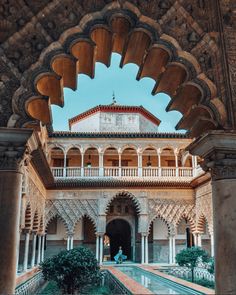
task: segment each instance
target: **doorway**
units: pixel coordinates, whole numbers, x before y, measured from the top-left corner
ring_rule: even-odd
[[[131,231],[130,224],[126,221],[122,219],[115,219],[111,221],[107,224],[106,230],[106,234],[109,238],[109,250],[110,259],[114,261],[114,256],[118,253],[119,247],[120,246],[122,247],[123,253],[125,256],[126,254],[128,260],[130,260],[132,256],[131,245]]]

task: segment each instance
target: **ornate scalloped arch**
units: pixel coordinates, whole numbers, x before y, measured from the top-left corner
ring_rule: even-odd
[[[168,235],[169,234],[171,233],[172,226],[169,221],[166,220],[161,214],[157,214],[155,217],[150,220],[149,219],[148,232],[150,232],[151,226],[152,223],[157,219],[159,219],[164,222],[167,227],[168,231]]]
[[[137,212],[137,214],[140,214],[142,212],[142,208],[140,203],[137,197],[131,193],[127,191],[122,191],[120,192],[119,192],[114,195],[107,200],[104,207],[105,207],[105,213],[107,213],[110,206],[113,200],[117,198],[118,197],[127,197],[132,200]]]
[[[189,222],[191,231],[192,231],[192,233],[196,231],[196,224],[194,219],[193,216],[189,215],[191,214],[183,213],[177,220],[175,224],[176,228],[177,228],[179,224],[182,219],[186,219]]]

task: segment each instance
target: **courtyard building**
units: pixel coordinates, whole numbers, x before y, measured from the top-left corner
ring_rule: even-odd
[[[18,272],[25,271],[35,266],[45,258],[53,255],[64,249],[71,249],[79,245],[87,246],[94,252],[100,264],[114,260],[115,255],[121,245],[129,261],[143,263],[175,263],[175,255],[183,248],[194,246],[201,246],[213,256],[214,252],[211,181],[209,176],[200,168],[199,163],[201,159],[188,153],[185,149],[192,141],[187,135],[175,133],[158,133],[158,127],[161,121],[141,106],[123,106],[113,102],[111,105],[97,106],[69,120],[70,132],[51,132],[45,129],[42,138],[47,159],[46,164],[54,180],[54,185],[46,190],[32,165],[26,167],[23,176],[19,249]]]
[[[70,249],[80,244],[90,247],[94,252],[100,264],[110,263],[121,242],[129,261],[145,264],[164,261],[174,265],[175,254],[182,248],[200,244],[215,258],[216,294],[236,294],[236,241],[235,237],[236,219],[236,74],[236,37],[236,9],[234,0],[158,0],[152,1],[138,0],[88,0],[84,1],[60,0],[51,1],[47,0],[1,1],[0,8],[0,224],[0,294],[13,294],[21,272],[26,277],[32,275],[41,261],[62,249]],[[166,93],[170,98],[166,111],[180,111],[182,117],[176,126],[177,130],[186,129],[188,134],[163,134],[158,131],[159,120],[143,107],[119,105],[115,101],[110,105],[101,105],[97,102],[95,107],[69,120],[70,132],[53,132],[51,106],[64,107],[64,88],[77,89],[77,76],[82,74],[95,78],[95,66],[98,61],[109,68],[113,51],[121,55],[120,67],[133,62],[138,68],[136,80],[148,77],[154,80],[153,94]]]

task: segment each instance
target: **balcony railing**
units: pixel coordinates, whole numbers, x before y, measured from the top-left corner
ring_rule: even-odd
[[[140,167],[142,168],[134,167],[83,167],[65,167],[67,168],[59,167],[51,167],[53,175],[56,179],[61,178],[120,178],[154,178],[169,179],[167,180],[174,179],[182,179],[191,180],[195,176],[199,175],[203,172],[200,168],[195,169],[187,167],[177,167],[179,168],[171,167]]]

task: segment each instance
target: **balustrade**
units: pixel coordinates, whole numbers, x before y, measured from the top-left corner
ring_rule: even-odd
[[[83,167],[85,168],[77,167],[69,167],[65,168],[61,167],[51,167],[52,173],[55,178],[72,178],[95,177],[128,177],[126,178],[132,177],[155,178],[169,179],[170,178],[181,178],[190,179],[194,177],[203,173],[201,169],[196,170],[191,167],[178,167],[180,168],[172,167],[144,167],[140,168],[136,167],[105,167],[100,171],[99,167]],[[141,171],[139,174],[139,169]]]

